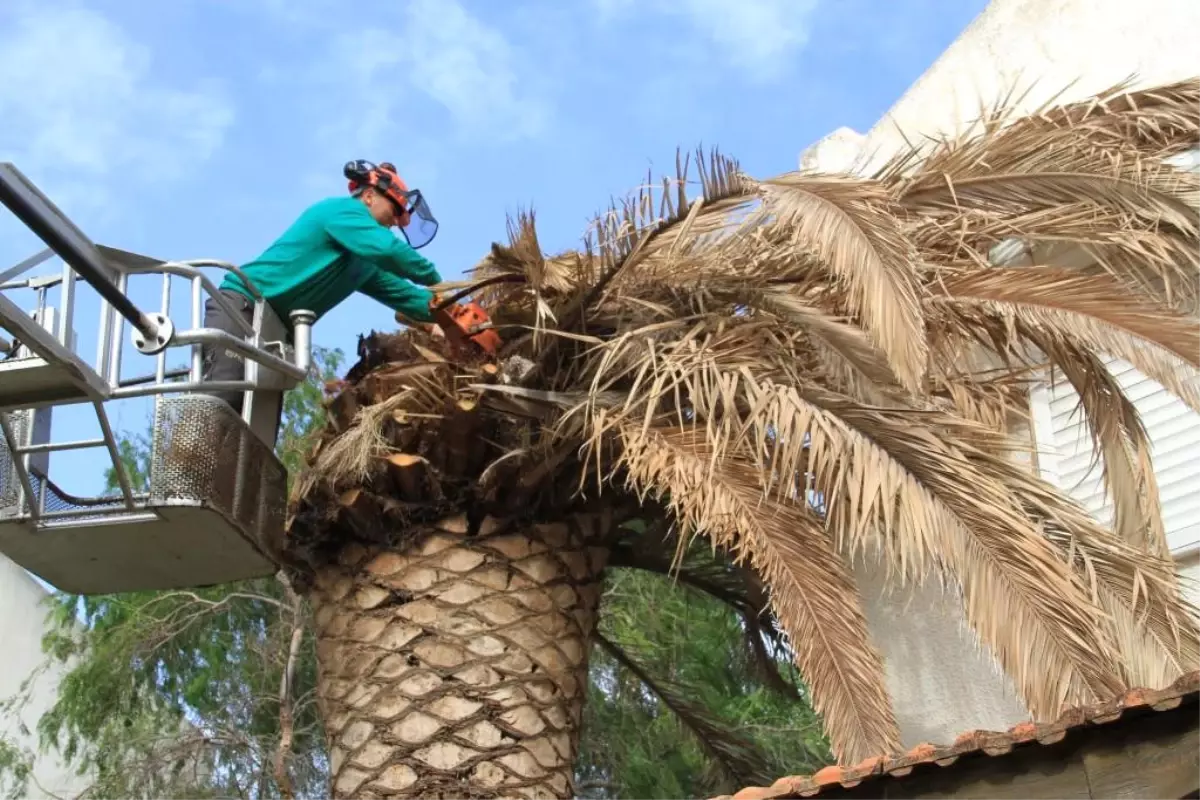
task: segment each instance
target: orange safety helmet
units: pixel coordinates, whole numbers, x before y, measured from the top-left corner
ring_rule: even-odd
[[[377,165],[365,160],[348,161],[344,168],[344,175],[348,180],[348,189],[352,194],[366,187],[374,188],[395,203],[399,210],[399,227],[411,246],[418,249],[428,244],[436,235],[438,224],[420,190],[409,190],[393,164],[386,162]]]

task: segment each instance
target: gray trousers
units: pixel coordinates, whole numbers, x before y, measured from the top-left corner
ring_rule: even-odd
[[[205,381],[240,381],[245,379],[245,364],[243,358],[217,346],[206,344],[202,346],[202,376]],[[204,327],[224,331],[238,338],[244,338],[245,332],[212,297],[206,301],[204,320]],[[238,292],[221,290],[221,294],[246,322],[253,324],[254,302]],[[243,411],[244,393],[240,391],[226,391],[214,390],[200,393],[223,400],[240,415]],[[277,437],[282,414],[282,403],[274,426]]]

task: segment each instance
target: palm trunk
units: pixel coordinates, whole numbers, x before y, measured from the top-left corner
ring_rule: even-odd
[[[315,614],[319,672],[318,693],[330,749],[332,797],[443,797],[572,797],[572,771],[587,683],[587,663],[607,549],[593,546],[598,519],[580,516],[563,523],[507,530],[488,521],[477,536],[466,536],[466,523],[459,517],[406,536],[406,548],[367,550],[358,545],[347,545],[336,562],[319,570],[311,594]]]

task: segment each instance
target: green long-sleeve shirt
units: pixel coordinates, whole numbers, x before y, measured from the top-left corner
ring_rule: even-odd
[[[264,253],[241,268],[287,325],[289,312],[299,309],[312,310],[319,318],[355,292],[361,292],[417,321],[430,321],[429,304],[432,294],[426,287],[442,281],[436,267],[407,243],[376,222],[360,199],[348,196],[322,200],[309,207]],[[229,273],[219,287],[251,296],[240,278]]]

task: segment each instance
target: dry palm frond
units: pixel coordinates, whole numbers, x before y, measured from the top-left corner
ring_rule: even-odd
[[[1093,450],[1101,467],[1101,480],[1113,506],[1113,529],[1124,540],[1153,553],[1165,556],[1168,552],[1166,534],[1159,511],[1159,495],[1151,457],[1151,445],[1136,407],[1125,396],[1105,364],[1091,354],[1064,342],[1043,342],[1042,346],[1050,356],[1057,370],[1062,372],[1080,399],[1079,405],[1090,433]]]
[[[1028,428],[1030,424],[1030,404],[1029,384],[1016,374],[1006,374],[1003,379],[977,379],[972,376],[952,375],[940,375],[931,398],[932,405],[936,408],[980,424],[996,432],[1017,434],[1012,429],[1014,424],[1019,428]]]
[[[1162,675],[1174,676],[1200,667],[1200,612],[1180,591],[1180,582],[1172,559],[1121,540],[1044,482],[1006,462],[977,452],[973,460],[980,468],[1001,478],[1059,551],[1098,600],[1108,616],[1099,621],[1115,642],[1129,685],[1160,685]]]
[[[1106,612],[1137,620],[1147,646],[1128,650],[1132,631],[1120,629],[1119,620],[1101,620],[1101,626],[1117,625],[1111,629],[1124,667],[1138,658],[1184,672],[1200,667],[1200,612],[1181,594],[1173,560],[1168,556],[1125,541],[1087,514],[1081,507],[1045,481],[1001,454],[1007,443],[1005,437],[967,421],[947,416],[941,418],[947,438],[962,443],[965,455],[977,472],[1006,487],[1013,498],[1073,570],[1088,592],[1107,606]]]
[[[704,437],[669,428],[644,434],[636,429],[621,430],[623,454],[618,466],[627,476],[633,490],[644,495],[667,496],[676,516],[687,529],[708,537],[750,563],[771,588],[771,603],[788,637],[800,669],[813,692],[816,710],[824,716],[830,728],[841,733],[833,745],[840,760],[855,761],[873,754],[899,751],[898,730],[886,689],[881,658],[870,642],[861,602],[847,568],[829,542],[811,511],[799,506],[787,506],[762,497],[754,466],[725,460],[714,471]]]
[[[1081,104],[1014,117],[1003,106],[984,115],[974,136],[939,141],[929,150],[903,153],[881,171],[879,178],[893,189],[895,202],[909,213],[915,229],[910,234],[929,262],[973,260],[985,264],[990,249],[1005,239],[1018,239],[1037,250],[1081,246],[1090,252],[1098,266],[1144,290],[1154,289],[1193,313],[1200,295],[1200,255],[1192,243],[1196,239],[1198,176],[1164,162],[1163,158],[1200,145],[1200,118],[1188,104],[1200,96],[1200,80],[1192,80],[1131,94],[1102,96]]]
[[[701,534],[755,573],[769,592],[773,616],[746,607],[747,620],[778,622],[843,760],[897,748],[898,734],[880,665],[845,561],[868,549],[882,553],[891,582],[941,580],[962,603],[969,625],[1011,678],[1038,720],[1134,685],[1160,685],[1200,664],[1200,631],[1166,550],[1149,437],[1135,405],[1104,365],[1122,359],[1200,411],[1200,179],[1162,161],[1200,142],[1200,79],[1016,115],[995,108],[968,134],[907,151],[869,179],[791,174],[758,181],[716,154],[679,160],[674,177],[644,186],[597,217],[578,251],[542,253],[532,213],[521,212],[471,276],[505,343],[497,364],[451,358],[445,343],[419,331],[370,338],[333,407],[327,440],[293,501],[292,550],[323,542],[333,549],[356,534],[364,515],[383,514],[394,531],[453,509],[480,518],[553,519],[582,504],[645,505],[642,515],[663,515],[679,536],[639,543],[695,581],[685,557],[692,535]],[[1017,428],[1028,424],[1030,387],[1061,375],[1077,393],[1114,511],[1112,531],[1030,469]]]
[[[1195,318],[1173,313],[1142,300],[1102,275],[1079,275],[1063,269],[1043,268],[981,271],[941,283],[945,294],[932,301],[952,307],[960,325],[997,324],[1024,333],[1026,340],[1079,342],[1092,353],[1125,360],[1183,400],[1192,409],[1200,412],[1200,387],[1193,378],[1200,363],[1200,326]]]
[[[1200,104],[1200,81],[1189,80],[1131,91],[1132,80],[1119,83],[1083,101],[1058,107],[1046,106],[1039,112],[1023,117],[1013,125],[1022,129],[1035,129],[1048,127],[1080,129],[1096,147],[1106,149],[1133,150],[1148,156],[1163,158],[1175,155],[1196,146],[1197,108]]]
[[[900,222],[885,189],[865,181],[792,175],[773,179],[765,184],[766,200],[759,214],[767,224],[791,231],[794,245],[813,251],[831,274],[832,281],[847,284],[851,312],[859,317],[877,347],[887,354],[890,365],[908,389],[918,389],[925,375],[926,349],[918,290],[917,255],[911,244],[901,233]]]
[[[828,501],[831,529],[845,536],[863,538],[870,530],[888,531],[892,536],[881,543],[896,565],[936,563],[961,584],[967,621],[1013,679],[1035,716],[1050,716],[1065,704],[1083,703],[1116,690],[1120,669],[1109,642],[1094,626],[1097,610],[1077,578],[1060,563],[1030,520],[1015,507],[1005,485],[974,469],[966,451],[937,427],[901,413],[863,409],[823,391],[811,391],[807,399],[857,436],[851,458],[838,457],[847,450],[814,426],[812,470]],[[1028,663],[1025,653],[1039,652],[1039,664]],[[841,480],[837,482],[823,480],[823,472]]]

